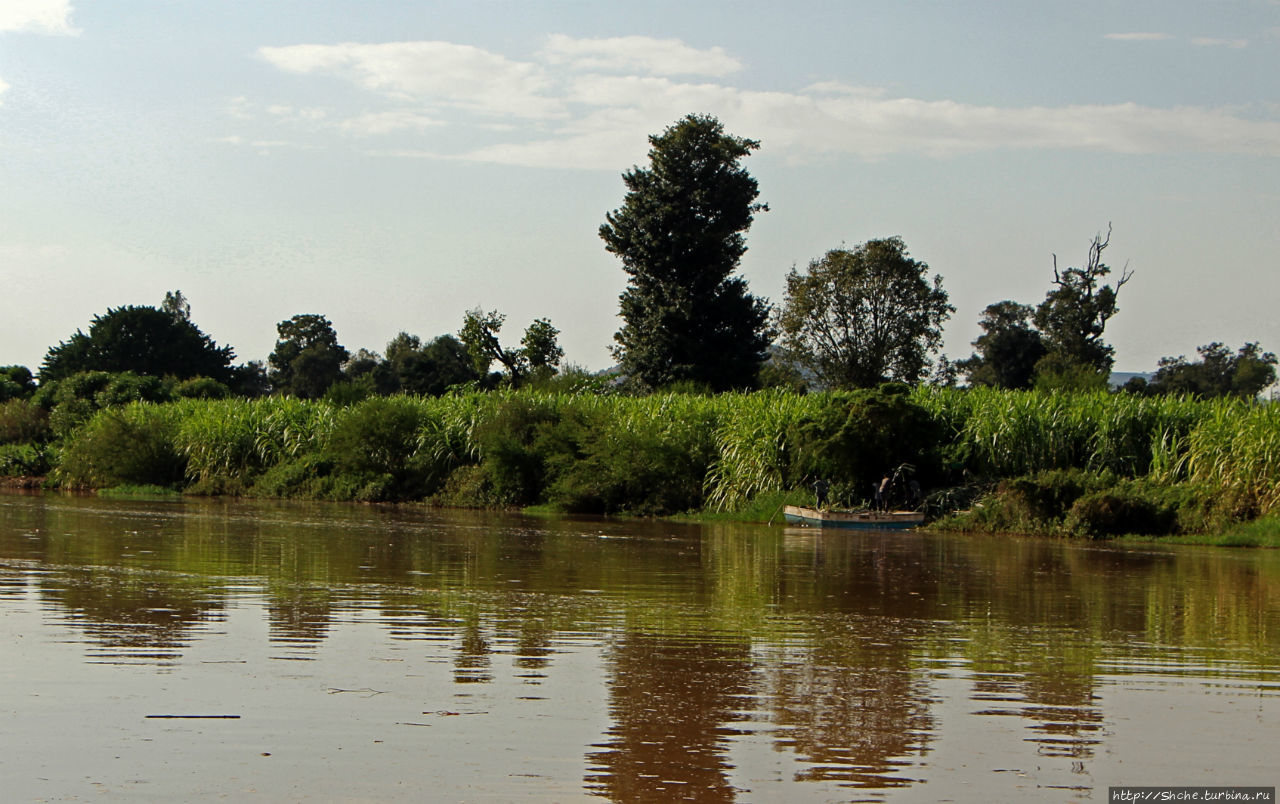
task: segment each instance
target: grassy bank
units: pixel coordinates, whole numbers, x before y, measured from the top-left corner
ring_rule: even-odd
[[[851,507],[864,503],[873,482],[894,471],[897,494],[914,478],[929,492],[928,507],[944,527],[973,531],[1009,530],[1096,538],[1131,533],[1184,538],[1230,532],[1238,524],[1280,513],[1280,407],[1239,402],[1105,394],[1060,394],[888,386],[870,391],[800,395],[780,391],[717,395],[660,394],[644,397],[516,392],[369,399],[349,406],[287,398],[182,400],[104,408],[52,441],[3,445],[10,466],[49,469],[52,482],[68,487],[154,486],[192,493],[371,501],[397,500],[480,507],[537,506],[539,510],[650,515],[688,513],[765,521],[782,502],[808,499],[808,487],[818,476],[831,480],[833,502]]]

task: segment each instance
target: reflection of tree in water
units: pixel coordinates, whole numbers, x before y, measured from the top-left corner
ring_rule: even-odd
[[[612,679],[610,683],[610,712],[614,722],[600,751],[587,755],[592,767],[586,781],[588,791],[616,801],[732,801],[737,793],[726,775],[731,768],[725,756],[728,723],[743,719],[739,713],[752,705],[743,701],[752,693],[752,669],[748,642],[717,642],[712,635],[691,638],[628,632],[612,649]]]
[[[324,640],[328,633],[332,616],[332,591],[325,587],[272,585],[267,606],[270,642],[303,647],[312,647]]]
[[[197,579],[185,576],[104,570],[100,568],[81,568],[42,577],[39,583],[43,600],[67,610],[64,624],[81,629],[89,640],[101,647],[91,653],[97,661],[172,663],[181,657],[180,649],[188,646],[192,632],[198,624],[222,618],[222,593],[207,586],[197,586]]]
[[[1038,755],[1084,760],[1094,756],[1094,748],[1101,740],[1102,712],[1095,702],[1095,649],[1091,642],[1071,632],[1025,632],[1019,629],[988,628],[974,632],[982,651],[972,651],[974,675],[971,699],[986,707],[972,714],[980,716],[1000,716],[1019,717],[1029,722],[1027,727],[1033,734],[1025,739],[1034,744]]]
[[[929,692],[924,674],[912,667],[910,652],[915,637],[907,632],[906,621],[880,617],[824,619],[815,623],[812,646],[792,657],[782,657],[771,675],[770,699],[781,738],[779,742],[812,766],[796,775],[797,781],[832,781],[858,787],[880,788],[912,785],[916,781],[896,774],[910,763],[909,755],[924,753],[934,722],[929,710]]]
[[[457,655],[454,660],[454,683],[486,683],[493,680],[490,655],[492,651],[489,639],[485,636],[479,607],[471,607],[464,616]]]
[[[26,574],[0,567],[0,597],[17,598],[24,595],[28,587]]]

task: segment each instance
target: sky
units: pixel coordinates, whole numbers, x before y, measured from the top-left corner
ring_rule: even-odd
[[[558,328],[567,361],[592,370],[607,368],[625,274],[597,235],[606,214],[624,201],[623,171],[647,161],[648,138],[690,113],[716,115],[729,133],[762,143],[744,162],[769,207],[749,230],[741,271],[754,294],[782,303],[785,275],[834,249],[895,235],[942,280],[956,310],[946,327],[946,355],[967,357],[984,307],[1002,299],[1037,304],[1051,287],[1054,266],[1081,266],[1094,236],[1112,229],[1105,263],[1132,272],[1106,333],[1120,371],[1151,371],[1159,360],[1214,341],[1280,350],[1280,0],[1009,2],[846,0],[771,2],[391,0],[0,0],[0,363],[39,367],[45,353],[111,307],[161,304],[167,291],[182,290],[198,327],[242,361],[265,360],[275,345],[277,323],[305,312],[327,316],[346,348],[379,351],[401,330],[427,339],[458,330],[467,309],[498,310],[507,316],[503,339],[514,344],[531,320],[546,317]]]

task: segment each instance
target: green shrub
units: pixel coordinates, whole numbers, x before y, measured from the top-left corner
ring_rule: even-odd
[[[96,488],[120,485],[155,485],[169,487],[178,485],[184,477],[186,463],[174,444],[175,427],[168,407],[142,404],[136,404],[128,407],[102,410],[77,431],[64,450],[59,468],[60,480],[66,484]]]
[[[496,500],[503,505],[529,505],[539,502],[546,484],[548,463],[556,440],[554,429],[559,420],[558,413],[547,400],[529,396],[512,396],[504,401],[477,429],[476,438],[482,456],[481,467]]]
[[[820,409],[794,422],[788,433],[793,458],[787,482],[790,487],[807,486],[819,477],[832,481],[833,501],[845,505],[854,505],[867,497],[871,484],[905,464],[926,483],[938,476],[938,447],[941,437],[940,428],[928,411],[912,402],[905,386],[886,385],[876,390],[827,394]]]
[[[174,398],[189,399],[224,399],[232,396],[232,391],[227,385],[212,378],[206,377],[194,377],[178,383],[173,389]]]
[[[1092,538],[1109,537],[1129,534],[1159,536],[1199,531],[1211,526],[1211,501],[1198,487],[1185,484],[1174,486],[1159,486],[1141,481],[1123,481],[1110,488],[1088,493],[1077,499],[1066,516],[1064,524],[1067,531]]]
[[[52,469],[49,452],[46,447],[26,443],[22,444],[0,444],[0,477],[39,477],[47,474]]]
[[[375,397],[343,410],[335,418],[324,453],[332,462],[335,472],[360,489],[357,498],[365,500],[422,498],[435,491],[444,482],[444,472],[433,472],[433,463],[417,455],[417,435],[424,422],[425,412],[416,399],[407,397]]]
[[[0,404],[0,444],[38,443],[48,440],[52,433],[47,412],[43,409],[22,399],[12,399]]]

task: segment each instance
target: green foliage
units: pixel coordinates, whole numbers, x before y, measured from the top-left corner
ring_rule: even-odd
[[[1132,518],[1154,516],[1152,529],[1167,532],[1174,510],[1177,532],[1193,532],[1278,511],[1280,495],[1280,407],[1228,399],[1201,401],[1185,397],[963,390],[893,385],[872,390],[802,394],[777,390],[745,394],[658,394],[640,398],[615,394],[518,391],[368,398],[345,407],[292,397],[192,399],[91,410],[94,402],[72,396],[54,407],[51,422],[70,405],[88,405],[88,420],[68,431],[64,450],[29,444],[4,447],[9,465],[28,475],[60,463],[53,477],[66,485],[155,484],[203,492],[362,500],[430,499],[440,503],[486,506],[541,505],[559,510],[601,513],[669,514],[699,509],[744,510],[755,500],[798,494],[807,500],[818,476],[831,480],[835,499],[854,505],[866,497],[871,480],[904,466],[930,493],[927,510],[950,511],[967,504],[972,490],[1002,480],[997,493],[963,517],[962,527],[1095,535],[1145,531]],[[67,388],[97,397],[116,377],[109,375],[67,380]],[[12,401],[0,409],[38,417],[44,408]]]
[[[686,379],[706,384],[718,391],[753,386],[770,340],[767,302],[748,294],[745,279],[733,275],[746,248],[744,234],[763,205],[756,203],[758,184],[738,162],[760,146],[758,142],[726,134],[721,123],[712,116],[689,115],[650,139],[649,167],[635,167],[622,175],[628,191],[621,207],[608,214],[599,231],[607,250],[620,258],[629,283],[620,298],[620,314],[625,323],[615,335],[615,354],[625,374],[653,389]]]
[[[498,362],[506,371],[505,382],[512,387],[519,387],[530,377],[545,378],[553,375],[564,355],[557,341],[559,331],[545,318],[535,320],[526,330],[519,348],[503,348],[498,336],[506,317],[496,311],[485,312],[477,308],[467,313],[459,337],[471,362],[475,377],[485,376],[493,362]]]
[[[209,377],[196,377],[178,383],[173,389],[173,397],[178,398],[215,399],[223,399],[232,395],[231,389],[225,384]]]
[[[553,373],[560,364],[564,355],[563,349],[558,344],[559,330],[551,324],[550,319],[542,318],[532,322],[525,332],[521,340],[522,352],[531,372],[544,374]]]
[[[1037,363],[1048,351],[1041,334],[1029,324],[1034,308],[1007,300],[989,305],[985,310],[979,324],[984,332],[972,343],[976,351],[969,359],[957,362],[957,368],[966,374],[970,385],[1012,389],[1027,389],[1034,383]]]
[[[551,467],[553,479],[547,495],[550,501],[565,510],[592,513],[668,514],[698,509],[705,503],[706,478],[716,455],[714,433],[723,409],[723,399],[664,393],[642,399],[620,398],[595,402],[564,417],[560,431],[551,435],[557,448]]]
[[[37,390],[32,373],[27,367],[18,365],[0,366],[0,403],[15,399],[24,399],[29,397]]]
[[[1035,390],[1047,392],[1063,392],[1074,393],[1104,391],[1109,387],[1109,369],[1100,368],[1096,365],[1080,362],[1062,352],[1050,352],[1036,363],[1034,384]]]
[[[444,480],[442,473],[430,471],[435,467],[420,457],[415,449],[418,434],[424,423],[425,411],[419,403],[408,397],[372,398],[345,409],[336,415],[324,452],[325,457],[332,463],[335,473],[349,476],[371,492],[374,486],[379,490],[376,499],[421,498],[433,493]]]
[[[504,400],[491,415],[477,428],[476,440],[483,458],[481,465],[493,499],[504,505],[527,505],[539,502],[542,491],[547,484],[548,463],[555,460],[559,446],[559,414],[554,405],[541,398],[514,397]]]
[[[992,492],[982,497],[971,509],[945,521],[944,525],[947,529],[992,532],[1017,532],[1047,534],[1063,533],[1063,521],[1076,502],[1084,495],[1113,487],[1117,479],[1110,473],[1092,473],[1077,469],[1045,471],[1002,480]]]
[[[1103,251],[1109,246],[1110,227],[1106,239],[1097,234],[1091,243],[1084,267],[1057,270],[1055,257],[1054,285],[1035,311],[1034,320],[1051,353],[1059,357],[1058,365],[1080,365],[1105,376],[1112,369],[1114,349],[1102,340],[1106,324],[1117,312],[1117,297],[1120,289],[1133,275],[1125,271],[1114,285],[1101,284],[1101,280],[1110,274],[1110,268],[1102,262]]]
[[[276,390],[303,399],[316,399],[321,397],[328,388],[342,378],[342,367],[349,357],[347,350],[338,343],[336,333],[328,319],[321,315],[305,314],[295,316],[276,325],[279,338],[268,360],[271,367],[270,378]]]
[[[1280,405],[1272,404],[1263,405],[1224,399],[1204,404],[1206,414],[1187,439],[1187,466],[1190,479],[1221,491],[1221,506],[1231,517],[1242,518],[1280,514]]]
[[[1196,349],[1202,359],[1190,363],[1183,356],[1162,358],[1159,362],[1159,368],[1150,382],[1140,390],[1147,393],[1188,394],[1203,398],[1212,398],[1230,396],[1251,400],[1276,381],[1276,354],[1269,352],[1263,353],[1256,342],[1246,343],[1234,356],[1222,343],[1214,342]]]
[[[928,281],[928,265],[910,258],[901,237],[869,241],[853,250],[836,249],[811,262],[803,275],[793,268],[787,277],[786,299],[779,320],[786,348],[828,388],[869,388],[889,380],[915,384],[926,374],[942,342],[942,324],[954,310],[937,274]]]
[[[1164,487],[1142,481],[1122,481],[1109,488],[1084,494],[1074,502],[1064,521],[1065,531],[1094,539],[1133,534],[1137,535],[1162,536],[1204,529],[1211,520],[1210,503],[1198,487],[1187,485]]]
[[[0,477],[40,477],[48,473],[53,466],[48,446],[29,443],[0,443]]]
[[[826,395],[819,410],[790,424],[788,436],[791,445],[792,463],[787,476],[788,487],[807,486],[820,477],[832,482],[832,500],[848,506],[870,497],[869,487],[905,464],[928,480],[937,476],[935,455],[940,433],[928,411],[910,401],[904,386],[887,385],[873,391],[837,393]]]
[[[50,423],[54,436],[60,439],[66,438],[97,411],[109,407],[127,405],[134,402],[167,402],[173,399],[173,380],[127,372],[88,371],[78,373],[62,379],[42,383],[32,398],[32,403],[50,411]]]
[[[48,440],[52,433],[49,422],[49,415],[44,409],[23,399],[11,399],[0,404],[0,444],[40,443]]]
[[[147,306],[126,306],[109,310],[93,319],[88,334],[78,331],[68,339],[48,351],[40,371],[41,383],[64,379],[81,372],[103,371],[115,373],[128,372],[156,377],[172,376],[182,379],[204,375],[224,382],[231,379],[231,362],[235,354],[230,347],[220,347],[186,318]]]
[[[185,462],[175,447],[174,407],[137,403],[127,407],[101,410],[76,432],[64,449],[58,473],[62,482],[70,486],[106,487],[124,484],[174,486],[184,478]]]

